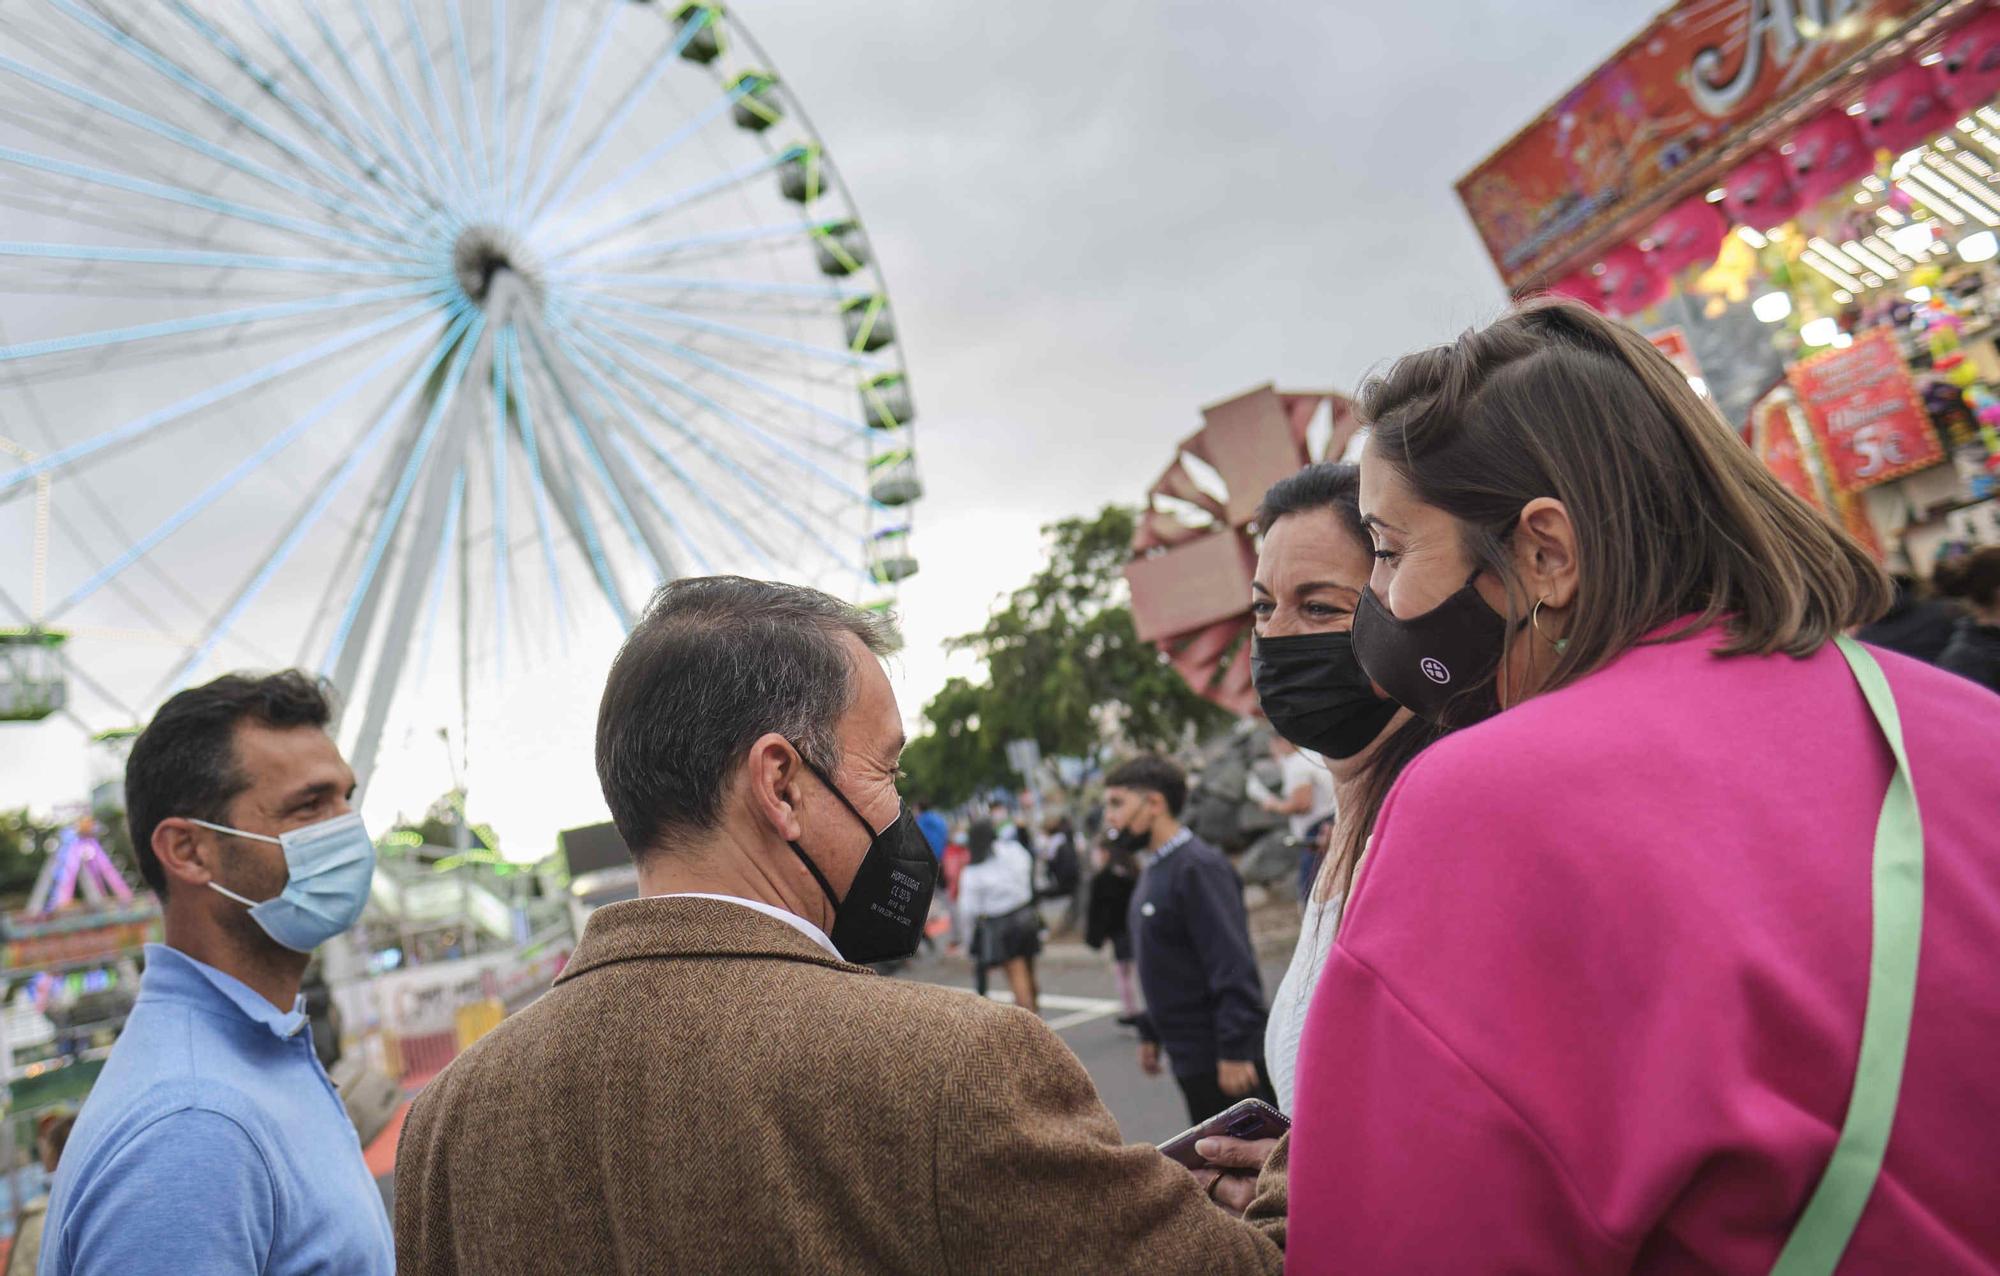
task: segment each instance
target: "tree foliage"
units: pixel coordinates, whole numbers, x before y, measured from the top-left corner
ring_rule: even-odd
[[[1173,747],[1189,734],[1225,725],[1230,715],[1194,693],[1153,648],[1137,639],[1122,573],[1130,553],[1135,511],[1111,504],[1092,517],[1065,519],[1042,529],[1049,550],[1042,568],[995,610],[981,630],[950,640],[949,648],[971,652],[984,662],[984,679],[952,678],[925,707],[927,730],[904,753],[912,796],[938,804],[956,804],[987,788],[1013,783],[1004,750],[1008,740],[1034,739],[1045,756],[1095,757],[1111,743],[1136,748]]]

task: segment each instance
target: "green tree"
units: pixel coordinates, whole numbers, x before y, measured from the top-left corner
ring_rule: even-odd
[[[955,804],[984,788],[1011,782],[1004,751],[1007,740],[1035,739],[1044,756],[1094,756],[1113,738],[1141,748],[1178,746],[1188,735],[1228,724],[1228,713],[1197,695],[1154,649],[1137,638],[1121,571],[1130,556],[1135,510],[1111,504],[1092,517],[1065,519],[1042,529],[1049,550],[1043,566],[996,610],[980,630],[949,641],[948,648],[972,652],[985,663],[984,680],[951,679],[923,710],[929,730],[912,743],[904,758],[913,796],[941,804]]]

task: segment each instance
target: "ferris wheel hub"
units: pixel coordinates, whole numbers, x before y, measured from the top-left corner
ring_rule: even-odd
[[[453,269],[462,290],[472,302],[484,308],[495,295],[495,282],[503,272],[514,274],[526,287],[536,302],[542,300],[544,275],[540,262],[522,237],[505,227],[481,224],[469,227],[458,236],[453,249]]]

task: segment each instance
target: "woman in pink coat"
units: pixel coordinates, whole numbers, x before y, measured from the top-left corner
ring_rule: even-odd
[[[1312,1273],[2000,1272],[2000,698],[1925,666],[1840,637],[1887,605],[1889,582],[1857,546],[1779,485],[1644,338],[1578,306],[1541,302],[1444,347],[1405,358],[1363,393],[1374,431],[1363,460],[1362,497],[1378,560],[1353,626],[1355,650],[1372,678],[1410,709],[1461,729],[1417,758],[1388,798],[1304,1030],[1290,1158],[1290,1267]]]

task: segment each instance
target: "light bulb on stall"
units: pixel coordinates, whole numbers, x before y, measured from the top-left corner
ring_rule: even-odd
[[[1991,231],[1980,231],[1965,237],[1958,242],[1957,251],[1962,260],[1968,263],[1976,263],[1988,261],[2000,254],[2000,239]]]
[[[1892,247],[1905,256],[1917,257],[1927,252],[1933,241],[1933,233],[1929,222],[1916,222],[1889,232],[1887,237]]]
[[[1800,340],[1807,346],[1819,347],[1833,344],[1840,335],[1838,321],[1831,317],[1824,317],[1804,323],[1799,331]]]
[[[1759,321],[1769,324],[1780,323],[1792,313],[1792,302],[1785,292],[1774,291],[1755,298],[1752,303],[1753,314]]]

